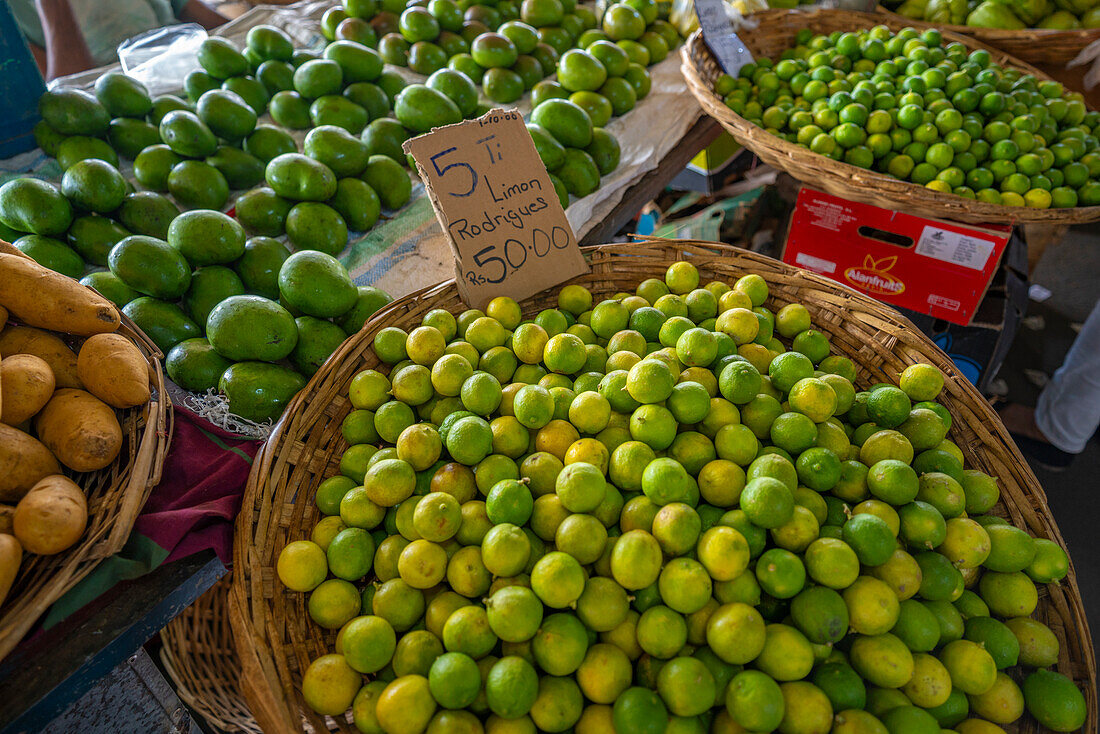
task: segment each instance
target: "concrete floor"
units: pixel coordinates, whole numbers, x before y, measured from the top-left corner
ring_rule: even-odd
[[[1029,302],[1028,315],[999,374],[1007,384],[1007,400],[1033,406],[1040,391],[1038,383],[1058,369],[1080,325],[1100,298],[1100,229],[1094,226],[1073,229],[1064,240],[1046,251],[1032,274],[1031,282],[1050,290],[1050,297],[1041,302]],[[1095,491],[1100,470],[1100,440],[1095,437],[1066,471],[1054,473],[1032,464],[1046,492],[1050,506],[1063,534],[1075,566],[1079,585],[1095,642],[1100,634],[1100,543],[1096,542],[1097,529],[1100,525],[1100,502]]]

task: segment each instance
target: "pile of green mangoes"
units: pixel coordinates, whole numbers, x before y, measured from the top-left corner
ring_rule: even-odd
[[[936,190],[991,204],[1038,208],[1064,208],[1100,205],[1100,113],[1086,109],[1082,94],[1066,92],[1061,83],[999,66],[983,48],[969,52],[961,42],[944,43],[940,31],[907,28],[895,33],[884,25],[864,30],[817,35],[805,27],[795,35],[796,46],[783,52],[777,61],[764,57],[742,67],[736,77],[721,74],[714,87],[731,110],[778,137],[822,155]]]
[[[1001,734],[1028,712],[1050,731],[1073,732],[1086,722],[1086,700],[1072,679],[1050,669],[1064,659],[1055,632],[1034,616],[1042,588],[1067,576],[1069,559],[1058,542],[1033,537],[1002,517],[997,479],[965,464],[962,450],[947,437],[954,417],[939,400],[945,377],[931,364],[913,364],[884,382],[856,389],[857,367],[832,347],[801,303],[776,303],[760,274],[705,284],[693,264],[679,260],[658,277],[602,301],[577,283],[561,287],[556,306],[531,315],[506,296],[459,314],[433,309],[410,331],[390,326],[376,331],[372,348],[381,365],[350,380],[339,471],[298,499],[314,501],[321,516],[308,538],[293,538],[279,553],[274,569],[296,608],[306,610],[330,646],[302,672],[300,696],[318,714],[351,718],[363,734],[732,734],[779,731],[785,734]]]
[[[900,15],[933,23],[1011,30],[1034,28],[1065,30],[1084,28],[1100,28],[1100,2],[1093,0],[906,0],[892,10]]]
[[[617,139],[605,127],[611,119],[627,113],[650,92],[651,82],[646,65],[661,62],[680,41],[679,34],[670,23],[658,17],[660,6],[653,0],[629,0],[606,7],[602,19],[602,30],[585,30],[579,40],[580,48],[567,50],[557,62],[557,81],[544,80],[537,83],[532,91],[533,112],[528,126],[540,155],[563,202],[571,195],[583,197],[598,189],[601,178],[618,168],[621,151]]]

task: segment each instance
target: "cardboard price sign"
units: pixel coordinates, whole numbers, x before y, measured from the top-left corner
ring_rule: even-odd
[[[703,38],[714,54],[720,65],[726,73],[736,77],[741,67],[754,61],[752,54],[735,32],[726,10],[724,0],[693,0]]]
[[[456,281],[465,303],[478,308],[497,296],[506,295],[519,300],[589,271],[558,198],[521,116],[517,111],[494,110],[479,118],[441,128],[404,142],[403,149],[413,156],[440,224],[451,245],[456,261]]]

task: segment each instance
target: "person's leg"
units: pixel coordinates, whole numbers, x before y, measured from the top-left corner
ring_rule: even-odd
[[[1100,301],[1094,307],[1061,366],[1041,393],[1035,411],[1035,422],[1046,438],[1058,449],[1074,455],[1082,452],[1087,442],[1100,426]]]

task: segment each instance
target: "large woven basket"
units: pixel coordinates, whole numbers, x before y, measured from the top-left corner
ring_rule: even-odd
[[[714,82],[722,72],[714,55],[697,30],[681,48],[682,70],[688,85],[705,112],[716,119],[739,142],[766,163],[788,173],[803,183],[843,198],[923,216],[975,223],[1021,223],[1038,222],[1072,224],[1100,220],[1100,206],[1059,209],[1036,209],[988,204],[941,192],[813,153],[805,147],[782,140],[733,112],[713,90]],[[784,50],[793,47],[795,34],[802,28],[809,28],[818,34],[862,29],[884,24],[896,31],[913,24],[883,14],[852,11],[814,9],[810,10],[771,10],[753,14],[750,19],[753,28],[742,27],[737,34],[754,56],[777,57]],[[995,62],[1005,67],[1016,68],[1042,79],[1051,78],[1034,67],[965,36],[944,32],[944,39],[962,43],[971,49],[982,48],[990,51]]]
[[[326,720],[307,709],[301,697],[301,674],[311,660],[333,650],[334,635],[313,624],[306,611],[306,595],[288,592],[276,579],[273,566],[286,543],[307,537],[319,516],[313,498],[320,480],[338,473],[338,461],[346,446],[339,425],[350,409],[347,388],[358,371],[380,366],[370,346],[376,333],[386,325],[413,329],[428,310],[442,308],[455,312],[464,308],[453,280],[401,298],[375,315],[359,333],[349,339],[290,404],[255,461],[245,492],[234,541],[234,576],[230,599],[230,619],[243,671],[242,688],[254,715],[264,732],[325,731],[355,732],[344,718]],[[935,363],[946,375],[946,387],[941,399],[954,418],[951,437],[960,446],[969,464],[999,478],[1003,498],[996,510],[1032,534],[1064,544],[1037,480],[988,404],[939,349],[893,309],[824,277],[730,246],[705,242],[650,239],[638,244],[601,245],[584,249],[593,271],[573,281],[588,286],[597,299],[622,291],[633,291],[643,278],[662,277],[669,264],[683,259],[695,263],[705,280],[717,278],[730,281],[750,272],[762,274],[770,286],[769,307],[776,309],[798,300],[810,310],[815,326],[829,335],[834,352],[850,357],[859,368],[858,383],[864,387],[879,381],[894,381],[905,366],[919,362]],[[1052,628],[1062,644],[1058,669],[1081,685],[1089,705],[1085,731],[1094,731],[1097,722],[1095,662],[1091,638],[1073,570],[1063,584],[1043,589],[1037,616]],[[527,317],[556,304],[557,288],[539,293],[521,304]],[[1016,730],[1029,733],[1039,730],[1036,722],[1028,718]]]
[[[1100,28],[1063,30],[1031,28],[1019,30],[1010,30],[957,25],[938,25],[905,17],[879,6],[878,11],[896,21],[918,28],[936,28],[972,38],[1031,64],[1041,65],[1064,66],[1076,57],[1084,47],[1100,38]]]
[[[150,491],[160,480],[163,462],[171,439],[173,424],[171,405],[166,390],[159,349],[123,313],[121,326],[117,333],[131,340],[148,362],[151,398],[146,405],[118,412],[124,439],[122,450],[112,465],[96,472],[70,475],[84,489],[88,502],[88,525],[80,541],[66,551],[53,556],[24,555],[19,574],[5,602],[0,608],[0,660],[9,653],[51,605],[86,576],[103,560],[121,550]]]
[[[227,606],[227,598],[231,581],[231,573],[224,577],[165,627],[161,632],[162,647],[160,657],[182,700],[202,717],[214,729],[229,733],[263,734],[250,712],[240,690],[241,665],[235,653]]]

